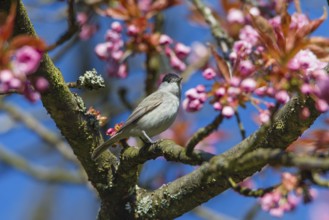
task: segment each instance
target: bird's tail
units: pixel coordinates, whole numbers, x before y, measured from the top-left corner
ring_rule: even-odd
[[[123,139],[122,135],[119,135],[122,133],[117,133],[117,134],[113,136],[108,140],[106,141],[95,149],[92,154],[92,159],[95,160],[106,150],[112,145],[117,142],[121,140],[122,139]]]

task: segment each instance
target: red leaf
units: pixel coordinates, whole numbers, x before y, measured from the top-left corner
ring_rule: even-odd
[[[319,27],[327,17],[327,11],[325,7],[323,15],[319,18],[315,20],[310,21],[310,23],[309,24],[304,26],[299,30],[297,32],[298,37],[304,37],[309,34],[311,33]]]
[[[32,36],[24,35],[19,35],[12,39],[12,40],[10,43],[10,49],[12,49],[14,50],[22,47],[26,45],[31,46],[41,51],[44,51],[46,47],[46,44],[40,39]]]
[[[12,3],[9,14],[6,19],[5,23],[0,27],[0,46],[2,46],[2,43],[7,40],[9,39],[9,38],[12,34],[15,20],[16,12],[16,2]]]
[[[211,52],[215,59],[216,63],[216,65],[218,69],[222,74],[226,81],[229,81],[230,79],[231,74],[230,73],[229,68],[225,60],[216,52],[215,48],[211,45],[210,46]]]
[[[121,8],[108,8],[104,10],[106,15],[116,19],[124,20],[128,20],[129,18],[128,12],[125,9]]]

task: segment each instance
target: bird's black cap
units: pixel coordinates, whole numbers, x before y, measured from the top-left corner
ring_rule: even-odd
[[[183,78],[174,73],[169,73],[165,75],[162,81],[163,82],[170,82],[168,83],[173,82],[180,82],[182,79]]]

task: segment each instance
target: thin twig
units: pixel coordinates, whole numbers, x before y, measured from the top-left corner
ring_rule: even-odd
[[[31,115],[25,111],[21,110],[19,107],[10,105],[11,104],[5,104],[4,102],[0,102],[0,109],[1,109],[7,112],[14,119],[18,121],[22,122],[30,129],[36,133],[45,141],[53,146],[66,158],[76,163],[77,163],[77,160],[75,156],[72,151],[66,143],[58,136],[44,126],[37,120]]]
[[[50,51],[54,49],[58,46],[64,43],[70,39],[77,31],[79,27],[78,26],[76,22],[74,10],[74,0],[68,0],[68,30],[53,44],[47,47],[46,51]]]
[[[247,220],[251,220],[255,219],[256,216],[261,209],[261,207],[257,201],[248,211],[245,215],[246,216],[242,219]]]
[[[59,49],[60,50],[54,53],[56,54],[53,54],[51,60],[55,63],[61,60],[66,55],[68,50],[69,50],[77,43],[79,39],[78,35],[74,35],[76,36],[73,36],[71,40],[65,45]]]
[[[146,54],[146,59],[145,63],[146,69],[145,90],[146,95],[148,95],[152,93],[156,88],[156,84],[158,79],[159,79],[160,67],[161,60],[160,57],[161,57],[159,53],[155,50],[148,50]],[[164,18],[162,13],[158,13],[155,17],[154,32],[157,32],[162,33]]]
[[[121,101],[128,110],[133,110],[133,106],[127,99],[127,89],[123,87],[119,88],[118,94]]]
[[[17,90],[11,90],[4,92],[0,92],[0,95],[4,95],[17,94],[21,94],[21,92]]]
[[[228,216],[225,215],[221,213],[216,212],[212,210],[211,209],[204,206],[198,206],[192,210],[193,213],[197,215],[203,219],[208,220],[235,220],[235,218]]]
[[[219,114],[211,123],[204,127],[198,130],[192,137],[188,142],[186,146],[186,154],[190,156],[193,151],[193,150],[198,143],[210,134],[215,130],[216,130],[222,121],[223,119],[223,115],[221,114]]]
[[[259,189],[256,190],[250,189],[246,187],[242,187],[236,183],[235,182],[230,176],[228,179],[228,180],[233,190],[237,192],[242,195],[249,197],[261,197],[267,193],[268,193],[272,191],[279,185],[272,186],[267,188]]]
[[[238,125],[242,139],[243,141],[246,137],[246,132],[240,117],[239,113],[238,113],[236,110],[235,115]]]
[[[199,11],[203,16],[205,20],[209,25],[211,29],[212,33],[212,34],[216,40],[218,45],[221,49],[223,53],[225,60],[229,60],[229,52],[233,41],[232,40],[223,29],[222,29],[217,20],[212,13],[211,9],[204,4],[203,1],[199,0],[191,0],[192,2]]]
[[[85,176],[80,173],[76,173],[74,174],[62,169],[48,169],[41,166],[33,165],[28,162],[23,158],[8,151],[2,146],[0,146],[0,161],[5,163],[16,169],[21,171],[37,179],[50,182],[70,183],[79,184],[85,184],[87,181]]]
[[[315,184],[319,186],[320,186],[324,187],[329,188],[329,180],[323,178],[320,174],[316,172],[312,172],[311,175],[311,181]]]

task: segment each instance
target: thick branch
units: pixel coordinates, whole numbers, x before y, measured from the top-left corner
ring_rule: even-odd
[[[125,164],[126,168],[130,170],[130,167],[136,166],[145,162],[151,159],[155,159],[160,156],[164,156],[168,161],[172,161],[179,162],[192,165],[200,165],[204,162],[209,161],[214,155],[206,152],[200,151],[195,151],[192,155],[188,156],[186,153],[184,148],[176,144],[170,140],[162,140],[152,145],[146,149],[143,148],[139,149],[131,147],[124,150],[121,157],[121,163]]]
[[[102,141],[102,137],[99,131],[97,120],[94,118],[85,114],[85,108],[82,99],[78,96],[71,93],[64,80],[60,71],[55,66],[47,54],[45,54],[39,68],[36,73],[30,76],[33,77],[43,76],[49,81],[49,88],[47,92],[43,93],[41,98],[44,106],[57,125],[63,135],[68,141],[77,157],[86,171],[88,178],[98,191],[100,194],[105,196],[108,191],[108,184],[112,181],[111,170],[115,165],[116,161],[115,156],[108,152],[102,155],[98,163],[95,163],[91,158],[91,152],[93,148],[99,145]],[[19,1],[15,23],[14,35],[25,34],[36,36],[35,32],[24,7],[23,3]],[[0,10],[8,11],[10,6],[11,0],[0,0]],[[109,198],[102,200],[105,203],[110,203]]]

